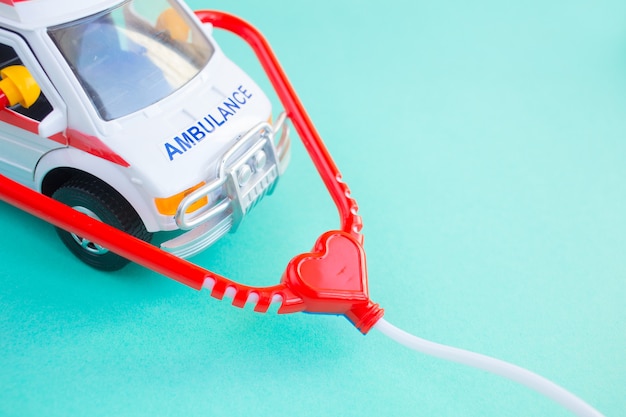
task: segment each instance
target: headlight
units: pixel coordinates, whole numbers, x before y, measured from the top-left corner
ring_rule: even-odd
[[[203,181],[195,186],[175,195],[164,198],[155,198],[155,204],[159,213],[164,215],[171,216],[175,215],[178,208],[181,202],[187,195],[206,184]],[[192,203],[186,211],[188,214],[208,204],[208,199],[206,196]]]

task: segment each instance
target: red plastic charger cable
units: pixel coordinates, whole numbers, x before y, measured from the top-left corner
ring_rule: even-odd
[[[224,13],[212,11],[201,11],[196,14],[205,23],[231,31],[246,40],[255,52],[274,87],[285,109],[338,208],[342,230],[328,231],[320,236],[312,252],[296,256],[288,265],[280,283],[270,287],[254,287],[241,284],[172,255],[134,237],[78,212],[48,197],[27,188],[5,177],[0,175],[0,198],[59,227],[93,241],[126,258],[198,290],[208,286],[213,297],[221,299],[227,294],[233,297],[233,306],[242,307],[248,302],[255,302],[255,311],[266,312],[272,302],[280,301],[279,313],[305,312],[344,315],[364,334],[383,316],[383,310],[369,300],[367,288],[367,273],[360,231],[362,224],[357,212],[357,204],[350,196],[348,187],[343,183],[339,172],[266,40],[253,26],[238,18]]]

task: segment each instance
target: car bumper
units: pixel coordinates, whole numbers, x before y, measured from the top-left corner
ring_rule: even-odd
[[[284,112],[278,118],[275,124],[262,123],[245,133],[223,156],[219,164],[217,178],[186,196],[179,206],[175,218],[177,226],[186,232],[161,244],[162,249],[181,257],[188,257],[196,254],[208,247],[225,234],[236,229],[248,212],[266,195],[272,193],[277,182],[288,164],[290,156],[290,140]],[[187,211],[196,201],[209,198],[208,208],[191,212]]]

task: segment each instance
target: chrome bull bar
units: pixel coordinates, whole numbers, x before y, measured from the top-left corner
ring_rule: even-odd
[[[245,133],[222,157],[219,162],[217,178],[187,195],[180,204],[175,215],[175,220],[178,227],[183,230],[189,230],[209,221],[223,216],[226,211],[231,210],[233,219],[232,225],[235,229],[244,216],[264,195],[272,192],[277,179],[284,171],[289,161],[291,143],[290,142],[285,113],[281,113],[273,126],[266,122],[260,123]],[[226,196],[207,210],[197,213],[188,211],[193,204],[201,199],[208,198],[220,189],[226,189]],[[275,133],[280,131],[278,143],[274,144]],[[251,146],[240,155],[246,146]]]

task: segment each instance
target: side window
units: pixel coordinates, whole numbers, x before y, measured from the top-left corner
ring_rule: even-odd
[[[36,102],[28,108],[26,108],[18,104],[14,106],[10,107],[10,109],[27,117],[41,122],[53,109],[49,102],[42,92]],[[10,46],[0,43],[0,69],[13,65],[23,65],[14,49]]]

